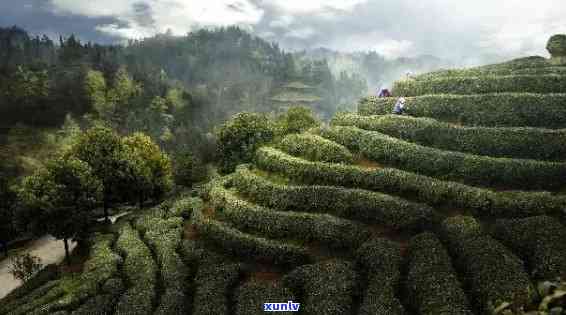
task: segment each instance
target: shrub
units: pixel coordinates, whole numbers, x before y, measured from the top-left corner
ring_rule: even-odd
[[[237,180],[233,181],[236,188],[240,193],[267,207],[279,210],[328,213],[339,217],[367,222],[374,222],[398,230],[421,230],[428,226],[433,218],[433,209],[425,205],[411,202],[392,196],[360,189],[347,189],[342,187],[311,185],[304,186],[292,185],[280,185],[253,173],[248,166],[242,165],[237,168],[236,175]]]
[[[539,216],[522,219],[504,220],[498,220],[494,228],[494,235],[521,257],[526,263],[531,273],[532,277],[539,280],[553,280],[558,277],[566,278],[566,242],[566,229],[560,222],[553,218],[546,216]]]
[[[219,211],[219,215],[224,221],[228,221],[237,228],[247,232],[264,235],[271,238],[298,238],[305,241],[319,241],[334,247],[343,248],[352,247],[356,248],[369,237],[369,231],[363,225],[328,215],[291,212],[279,212],[256,205],[240,199],[229,191],[224,188],[222,181],[217,181],[209,192],[210,200]]]
[[[277,122],[280,134],[284,135],[296,133],[301,133],[311,128],[316,127],[320,125],[320,121],[315,118],[315,115],[311,109],[305,107],[299,106],[295,106],[288,109],[287,112],[278,117]]]
[[[409,244],[408,251],[408,268],[406,284],[406,290],[409,302],[415,310],[418,310],[418,314],[426,315],[443,314],[460,314],[473,315],[470,305],[452,266],[450,257],[436,236],[430,233],[423,233],[412,238]]]
[[[165,290],[161,296],[155,314],[180,314],[186,312],[185,305],[185,282],[188,277],[189,271],[177,253],[177,248],[181,247],[181,240],[183,228],[183,220],[179,217],[174,217],[164,218],[162,211],[158,210],[150,211],[140,217],[136,222],[136,227],[144,232],[144,238],[154,252],[160,269],[161,283]]]
[[[383,238],[370,240],[362,245],[356,252],[356,261],[367,277],[367,287],[361,303],[359,315],[382,315],[395,314],[400,315],[405,314],[405,311],[396,295],[397,288],[400,277],[401,258],[401,249],[398,244]]]
[[[260,146],[271,141],[274,137],[275,129],[273,122],[264,114],[252,113],[239,113],[220,127],[217,133],[218,143],[218,147],[221,163],[221,170],[224,172],[232,172],[237,164],[251,162],[253,158],[255,150]]]
[[[169,210],[169,215],[175,217],[181,217],[185,219],[189,219],[192,213],[192,209],[202,207],[202,200],[198,198],[182,198],[175,201],[174,202]]]
[[[441,120],[469,125],[490,126],[517,126],[528,127],[561,128],[566,127],[566,94],[553,94],[511,93],[502,93],[498,94],[476,95],[428,95],[411,98],[406,98],[406,104],[405,108],[408,115],[419,117],[429,117]],[[391,113],[395,103],[395,98],[383,98],[369,97],[361,100],[357,111],[362,115],[378,115]]]
[[[265,314],[263,307],[263,303],[281,303],[289,301],[296,302],[294,295],[289,289],[285,287],[279,282],[270,282],[250,281],[238,287],[235,293],[236,306],[235,311],[235,315],[261,315]],[[285,314],[290,315],[294,313],[290,312],[281,312],[278,314]]]
[[[71,314],[76,315],[101,315],[110,314],[113,312],[114,304],[116,303],[117,297],[110,294],[104,294],[95,296],[87,301]]]
[[[491,187],[498,187],[530,189],[555,189],[563,186],[563,180],[566,176],[566,163],[546,162],[542,161],[488,157],[426,147],[401,140],[373,131],[367,131],[354,127],[344,127],[338,126],[322,131],[323,136],[344,145],[352,150],[356,150],[369,159],[379,162],[395,166],[399,168],[447,180],[460,181],[467,184]]]
[[[562,93],[566,92],[566,76],[560,75],[511,75],[507,76],[460,77],[441,78],[426,80],[417,80],[411,79],[394,82],[393,93],[396,96],[416,96],[432,94],[458,94],[462,95],[496,93],[518,92],[537,93]]]
[[[353,162],[352,154],[343,146],[323,138],[317,135],[309,134],[293,134],[284,138],[279,145],[282,150],[292,155],[302,157],[314,161],[338,163],[347,163],[349,164]]]
[[[476,305],[480,306],[483,312],[490,314],[507,303],[512,310],[529,305],[533,300],[535,291],[524,269],[523,262],[500,243],[484,233],[475,218],[458,216],[446,219],[443,223],[441,229],[443,237],[448,245],[448,249],[454,258],[457,270],[462,274]]]
[[[41,262],[41,258],[34,256],[29,253],[22,254],[12,257],[10,274],[11,273],[14,278],[23,282],[27,282],[29,280],[39,272],[43,267]]]
[[[120,234],[116,243],[118,250],[122,252],[124,257],[123,271],[129,285],[128,289],[120,298],[116,307],[116,314],[151,314],[156,296],[155,292],[156,282],[157,267],[149,249],[142,241],[139,237],[138,232],[132,228],[129,224],[123,224],[120,229]]]
[[[566,74],[566,67],[558,66],[549,66],[548,61],[544,59],[545,65],[544,67],[540,66],[514,69],[512,68],[497,68],[485,69],[481,67],[464,69],[454,69],[437,71],[416,76],[414,79],[423,81],[427,80],[445,78],[472,77],[495,76],[526,75],[562,75]]]
[[[397,138],[423,145],[445,150],[457,151],[480,155],[486,155],[494,157],[508,157],[526,159],[546,160],[555,161],[566,160],[566,130],[555,130],[524,127],[508,128],[473,127],[461,127],[427,118],[420,118],[396,115],[374,116],[362,116],[354,114],[338,114],[332,121],[332,125],[343,126],[354,126],[362,129],[379,132]]]
[[[194,298],[194,307],[192,315],[223,315],[228,314],[228,300],[227,296],[229,289],[236,285],[240,277],[242,267],[238,264],[209,264],[202,262],[195,278],[196,291]]]
[[[263,261],[269,261],[275,264],[286,265],[295,265],[309,262],[310,258],[305,248],[247,234],[235,229],[224,223],[207,218],[203,214],[200,209],[194,209],[192,218],[193,223],[199,232],[206,238],[222,248],[227,252],[237,256]]]
[[[353,298],[359,295],[358,280],[358,276],[353,267],[352,263],[338,260],[331,260],[323,262],[299,267],[288,274],[283,279],[283,283],[294,291],[304,293],[303,302],[299,308],[306,314],[350,314],[352,311]],[[297,294],[298,297],[303,294]]]
[[[305,161],[299,158],[293,157],[273,148],[265,147],[257,151],[257,165],[262,169],[282,174],[300,182],[336,185],[348,187],[356,187],[399,195],[406,195],[431,205],[439,205],[450,206],[461,209],[471,209],[475,215],[482,216],[506,218],[521,217],[552,213],[557,214],[562,213],[566,203],[566,199],[546,192],[496,192],[491,190],[467,186],[459,183],[443,181],[425,176],[390,168],[371,170],[355,166]]]

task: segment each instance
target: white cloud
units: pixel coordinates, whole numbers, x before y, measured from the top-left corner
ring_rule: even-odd
[[[293,29],[289,31],[285,34],[286,37],[290,37],[300,39],[307,39],[311,37],[316,33],[315,30],[309,27],[305,27],[303,28],[299,28]]]
[[[286,11],[294,13],[300,13],[321,11],[327,9],[345,10],[346,11],[353,9],[357,5],[365,2],[369,0],[273,0],[269,2],[272,3],[276,6]]]
[[[400,40],[388,39],[382,41],[378,43],[372,47],[375,51],[382,55],[386,58],[390,58],[392,59],[401,56],[409,56],[413,55],[414,45],[412,42],[405,40]]]
[[[183,35],[192,30],[196,25],[203,26],[252,25],[258,22],[263,15],[263,10],[248,0],[193,0],[189,1],[181,0],[147,0],[143,1],[137,0],[50,0],[55,12],[62,14],[74,14],[92,17],[114,17],[119,23],[97,26],[97,30],[116,36],[130,38],[136,38],[150,36],[156,33],[170,30],[176,35]],[[152,20],[149,26],[144,21],[140,21],[135,8],[139,3],[146,7]]]

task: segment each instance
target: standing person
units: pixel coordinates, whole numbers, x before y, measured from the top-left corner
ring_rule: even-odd
[[[404,97],[400,97],[397,101],[395,105],[393,110],[393,114],[401,115],[404,113],[405,109],[405,103],[406,101]]]

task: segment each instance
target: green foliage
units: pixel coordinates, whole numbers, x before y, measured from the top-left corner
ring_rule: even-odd
[[[194,184],[206,180],[208,173],[207,167],[204,162],[193,153],[189,150],[185,150],[173,155],[172,159],[174,179],[176,184],[188,187],[190,187]]]
[[[14,278],[25,283],[36,275],[43,267],[41,262],[41,258],[34,256],[29,253],[25,253],[11,258],[11,267],[10,272]]]
[[[398,230],[418,230],[423,229],[430,224],[434,216],[432,208],[425,205],[411,202],[385,194],[358,189],[348,189],[340,187],[315,185],[280,185],[253,173],[247,166],[241,166],[237,168],[235,177],[232,182],[239,193],[264,206],[278,210],[287,211],[295,211],[325,213],[348,219],[358,220],[364,222],[374,222]]]
[[[296,300],[292,292],[287,288],[282,285],[279,281],[273,282],[253,281],[253,280],[243,284],[237,288],[234,295],[236,303],[235,314],[238,315],[261,315],[265,314],[263,307],[264,303],[274,302],[278,303]],[[293,312],[280,312],[279,314],[293,315]]]
[[[464,95],[475,94],[498,93],[514,92],[519,93],[562,93],[566,92],[565,86],[566,80],[566,76],[562,75],[511,75],[507,76],[460,77],[440,78],[426,80],[417,80],[411,79],[394,82],[393,93],[396,96],[417,96],[433,94],[459,94]]]
[[[397,288],[400,277],[400,270],[402,258],[400,246],[396,243],[386,239],[381,238],[377,238],[368,241],[361,246],[356,252],[356,259],[357,263],[362,269],[367,277],[367,287],[360,306],[360,310],[359,314],[365,315],[376,314],[380,315],[393,314],[400,315],[405,314],[405,311],[396,295]]]
[[[428,118],[420,118],[396,115],[365,116],[343,113],[334,117],[332,124],[338,126],[354,126],[359,128],[382,133],[397,138],[422,145],[441,149],[495,157],[506,157],[555,161],[566,160],[566,131],[522,127],[510,128],[466,127],[457,126]]]
[[[268,261],[280,265],[295,265],[309,262],[310,258],[305,248],[298,246],[272,240],[247,234],[235,229],[224,223],[205,217],[201,209],[193,209],[192,220],[197,230],[201,233],[203,237],[219,246],[225,251],[237,256],[260,261]]]
[[[406,112],[409,116],[434,118],[443,121],[471,125],[499,127],[499,126],[522,127],[561,128],[566,127],[566,95],[560,94],[503,93],[498,94],[478,95],[429,95],[412,98],[406,98]],[[395,98],[381,98],[369,97],[360,102],[358,110],[361,115],[379,115],[391,113],[395,102]]]
[[[490,313],[506,303],[510,303],[509,308],[516,309],[529,305],[535,297],[535,291],[524,268],[523,262],[500,243],[484,233],[475,220],[469,217],[456,216],[446,219],[443,223],[441,228],[443,236],[447,243],[451,255],[455,260],[456,269],[462,274],[466,275],[464,279],[465,285],[469,287],[469,292],[472,296],[474,304],[480,306],[483,312]]]
[[[159,305],[157,307],[156,314],[178,314],[185,313],[185,284],[188,277],[188,270],[181,259],[176,250],[181,246],[181,239],[183,227],[183,220],[179,217],[164,218],[160,210],[156,211],[149,211],[137,219],[136,226],[143,234],[146,241],[153,250],[157,259],[160,271],[161,280],[161,284],[165,290],[161,296]]]
[[[59,276],[58,266],[54,265],[48,265],[38,272],[34,276],[17,288],[12,291],[2,299],[2,305],[0,305],[0,313],[4,313],[11,309],[15,309],[16,304],[25,304],[27,300],[33,300],[36,294],[40,295],[57,284],[53,280],[57,279]]]
[[[266,147],[259,149],[256,153],[256,165],[262,169],[277,173],[284,174],[292,179],[311,184],[326,184],[360,188],[384,192],[399,195],[408,195],[418,200],[431,205],[446,205],[461,209],[471,209],[475,215],[480,216],[513,218],[544,214],[558,214],[564,209],[566,201],[563,197],[553,195],[547,192],[500,192],[468,186],[459,183],[443,181],[429,177],[400,170],[387,168],[374,170],[354,166],[335,164],[312,162],[290,156],[273,148]]]
[[[220,127],[217,131],[218,147],[220,158],[221,169],[224,173],[233,171],[236,165],[252,161],[255,150],[262,145],[271,141],[275,134],[275,128],[273,123],[265,114],[251,113],[239,113]]]
[[[37,171],[34,175],[25,178],[19,192],[19,197],[26,210],[20,212],[21,220],[28,223],[30,231],[37,234],[48,233],[60,239],[70,239],[83,232],[88,222],[89,212],[100,202],[102,195],[102,185],[89,165],[81,160],[71,157],[63,157],[50,161],[47,165],[46,169]]]
[[[533,278],[540,280],[553,280],[559,277],[566,278],[566,243],[562,240],[566,239],[566,230],[562,224],[554,218],[547,216],[537,216],[522,219],[506,220],[498,220],[494,228],[494,236],[500,240],[525,261]]]
[[[229,291],[233,286],[237,284],[241,273],[241,265],[237,264],[228,264],[216,262],[210,263],[202,261],[194,280],[196,287],[196,291],[194,295],[194,306],[192,314],[197,315],[223,315],[228,314],[228,297]]]
[[[312,161],[328,162],[335,163],[345,163],[349,164],[353,162],[353,156],[345,147],[334,142],[323,138],[317,135],[309,134],[292,134],[285,137],[278,146],[284,151],[292,155],[302,157]]]
[[[161,151],[159,147],[154,143],[150,137],[142,133],[136,133],[122,139],[127,149],[130,149],[128,156],[128,161],[140,160],[140,165],[136,165],[140,170],[134,173],[143,175],[133,181],[136,185],[139,183],[142,196],[146,194],[157,200],[162,199],[171,189],[173,184],[172,173],[172,166],[169,157]]]
[[[461,182],[472,185],[479,185],[489,187],[505,187],[513,189],[556,189],[561,187],[566,176],[566,163],[561,163],[519,159],[497,158],[436,149],[408,142],[376,132],[363,130],[355,127],[348,127],[336,126],[322,131],[322,136],[339,143],[354,151],[358,151],[364,156],[374,161],[437,178]]]
[[[352,263],[339,260],[330,260],[323,262],[299,267],[294,270],[283,278],[283,283],[295,292],[304,292],[304,296],[300,307],[300,311],[306,314],[348,314],[352,312],[352,308],[353,298],[359,295],[357,283],[358,277]]]
[[[128,176],[131,171],[131,166],[127,159],[125,145],[117,134],[109,128],[101,126],[95,126],[82,134],[77,141],[71,150],[70,154],[87,163],[91,167],[98,178],[103,182],[104,188],[104,201],[107,205],[114,199],[125,199],[123,195],[125,193],[121,189],[129,186]]]
[[[369,231],[363,225],[328,215],[293,212],[279,212],[253,204],[239,198],[224,187],[226,180],[218,180],[212,183],[208,196],[218,211],[218,215],[221,220],[228,222],[240,230],[246,232],[279,239],[283,238],[294,239],[300,236],[300,241],[318,241],[337,248],[356,248],[369,237]]]
[[[566,56],[566,35],[562,34],[557,34],[552,36],[551,36],[548,42],[546,47],[548,51],[551,55],[553,57],[561,57]]]
[[[408,249],[408,268],[406,284],[406,288],[408,299],[413,307],[417,310],[419,314],[427,315],[442,314],[454,314],[469,315],[473,314],[468,300],[463,290],[452,265],[450,257],[437,237],[431,233],[424,233],[413,237],[410,241]]]
[[[156,296],[155,294],[157,267],[149,249],[142,241],[139,237],[138,232],[126,223],[121,226],[120,230],[120,234],[116,244],[117,249],[124,255],[125,259],[122,267],[124,274],[129,286],[125,293],[121,296],[116,308],[116,314],[152,314],[153,306]]]
[[[277,121],[277,125],[280,130],[279,132],[284,135],[289,134],[297,133],[301,133],[311,128],[316,127],[320,125],[320,123],[313,112],[310,108],[298,106],[295,106],[290,108],[284,113],[278,117]]]
[[[102,72],[93,70],[88,70],[84,78],[84,91],[89,102],[89,105],[94,111],[101,119],[110,118],[106,116],[111,113],[109,112],[112,110],[111,105],[107,102],[106,98],[107,86],[106,81]]]

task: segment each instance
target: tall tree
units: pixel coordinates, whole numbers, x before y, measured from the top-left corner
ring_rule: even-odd
[[[92,169],[87,163],[73,157],[68,156],[55,159],[49,162],[46,167],[25,178],[19,193],[19,197],[24,206],[25,210],[21,215],[26,215],[26,222],[31,222],[30,231],[36,234],[48,233],[59,239],[63,240],[65,247],[66,261],[70,264],[69,247],[68,240],[76,237],[87,229],[91,212],[101,200],[103,190],[102,183],[95,175]]]

